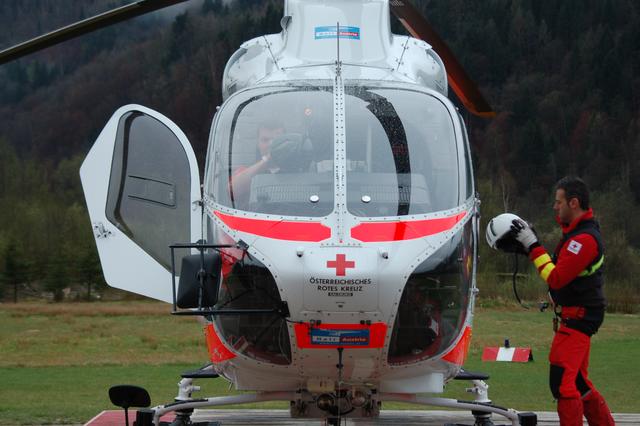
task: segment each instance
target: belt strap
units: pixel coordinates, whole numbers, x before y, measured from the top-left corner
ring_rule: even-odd
[[[569,307],[564,307],[563,305],[561,312],[561,319],[580,319],[584,318],[586,311],[584,307],[577,306]]]

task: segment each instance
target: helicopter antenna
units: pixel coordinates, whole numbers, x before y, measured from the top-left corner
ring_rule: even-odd
[[[336,29],[337,53],[336,68],[336,72],[337,76],[341,76],[341,70],[340,51],[340,41],[339,43],[340,37],[340,26],[339,22],[337,22]]]
[[[268,50],[275,65],[278,70],[282,70],[282,69],[279,65],[276,57],[273,52],[271,48],[271,42],[268,40],[266,36],[262,36],[262,37],[264,40]]]

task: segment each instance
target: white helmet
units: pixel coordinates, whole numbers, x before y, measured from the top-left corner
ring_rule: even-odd
[[[519,216],[509,213],[503,213],[493,218],[488,224],[486,230],[486,239],[488,244],[494,249],[508,251],[514,251],[511,249],[514,244],[514,240],[511,227],[513,220],[522,220]]]

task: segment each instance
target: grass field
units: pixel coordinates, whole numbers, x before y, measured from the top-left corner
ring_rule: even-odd
[[[127,383],[138,384],[150,390],[153,405],[170,401],[175,395],[180,372],[198,367],[206,362],[207,356],[201,325],[192,318],[174,317],[168,314],[168,305],[149,302],[120,302],[116,303],[30,304],[0,304],[0,424],[26,424],[83,423],[102,410],[112,408],[107,396],[107,389],[114,384]],[[477,310],[474,325],[472,345],[465,369],[490,373],[490,395],[497,404],[523,410],[553,410],[554,406],[547,385],[547,355],[551,337],[551,314],[509,306],[495,306],[490,308],[482,307]],[[619,412],[639,412],[640,354],[640,315],[609,314],[601,330],[593,339],[591,362],[592,379],[608,399],[612,410]],[[524,364],[512,363],[483,363],[480,359],[483,346],[500,346],[505,338],[509,338],[513,346],[529,346],[533,350],[534,362]],[[199,396],[232,393],[223,379],[198,382],[204,390]],[[465,383],[453,382],[448,385],[444,396],[464,399],[470,397],[464,393]],[[285,408],[284,403],[260,404],[259,406]],[[416,407],[389,403],[385,408]]]

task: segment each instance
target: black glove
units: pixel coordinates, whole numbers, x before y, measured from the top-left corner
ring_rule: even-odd
[[[290,133],[279,136],[273,140],[270,151],[271,159],[274,165],[278,167],[283,171],[303,171],[308,169],[311,158],[312,150],[310,142],[298,134]]]
[[[516,253],[521,254],[527,256],[528,252],[516,238],[512,231],[508,235],[502,238],[496,242],[496,248],[504,252],[509,253]]]

